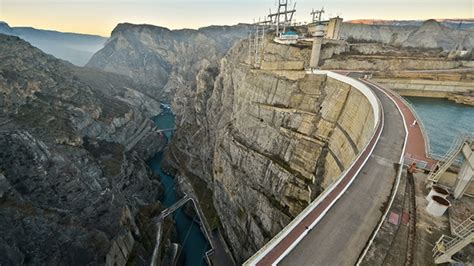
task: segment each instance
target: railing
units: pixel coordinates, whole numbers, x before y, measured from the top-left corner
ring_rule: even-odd
[[[422,160],[418,160],[405,155],[403,164],[408,166],[409,165],[413,164],[411,163],[416,163],[417,168],[427,170],[432,170],[427,168],[428,162]]]
[[[398,94],[398,93],[391,89],[386,87],[382,88],[398,99],[408,108],[415,118],[422,134],[425,146],[425,153],[427,157],[431,158],[435,158],[434,154],[432,153],[431,152],[431,148],[428,135],[427,136],[427,131],[422,120],[419,116],[412,104],[409,102],[403,97]],[[429,170],[433,170],[431,169],[427,169],[428,162],[423,161],[414,159],[414,158],[409,157],[405,157],[405,162],[411,161],[412,162],[416,162],[418,167],[419,166],[423,166],[423,169]],[[375,82],[371,80],[369,82],[375,85],[380,86]],[[405,124],[409,124],[410,122],[405,120]],[[399,108],[401,107],[396,106]]]
[[[471,216],[461,223],[457,224],[454,223],[456,222],[453,222],[453,233],[459,237],[464,237],[468,234],[474,231],[474,215],[471,215]]]
[[[428,176],[428,180],[434,182],[438,182],[441,176],[452,164],[455,160],[461,150],[464,143],[474,137],[470,134],[462,134],[457,137],[446,154],[445,154],[437,164],[437,167],[434,167]]]
[[[390,89],[388,89],[389,91],[397,97],[409,108],[411,112],[414,116],[419,126],[423,136],[425,144],[425,152],[427,156],[431,157],[431,148],[429,140],[429,138],[426,133],[427,132],[422,119],[419,116],[412,104],[408,102],[405,98],[401,96],[397,93]]]
[[[456,236],[452,237],[446,235],[442,235],[433,248],[433,257],[436,264],[453,261],[451,257],[453,255],[466,246],[474,241],[474,215],[471,215],[470,217],[461,223],[455,226],[453,230]]]

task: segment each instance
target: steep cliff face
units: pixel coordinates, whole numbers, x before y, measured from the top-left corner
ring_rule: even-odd
[[[370,105],[362,94],[348,85],[321,75],[307,75],[302,71],[266,71],[249,68],[247,42],[240,42],[222,60],[219,68],[205,68],[198,74],[196,91],[187,91],[187,95],[175,100],[173,107],[177,114],[178,128],[167,155],[170,162],[186,177],[203,179],[213,194],[213,202],[235,256],[240,261],[245,260],[276,234],[343,171],[352,161],[368,140],[373,130],[374,119]],[[265,46],[264,57],[268,62],[286,60],[302,60],[307,64],[309,49],[279,45],[270,42]]]
[[[163,148],[166,141],[161,135],[144,130],[152,125],[147,116],[159,112],[159,104],[134,89],[134,84],[124,77],[78,68],[45,54],[18,38],[0,34],[0,246],[0,264],[80,264],[125,262],[130,259],[139,262],[141,257],[146,258],[154,239],[150,225],[137,221],[136,216],[151,206],[158,206],[155,211],[159,210],[160,183],[153,177],[144,160],[151,154]],[[144,142],[148,145],[139,145]]]
[[[170,99],[177,88],[194,87],[197,70],[210,65],[217,65],[218,61],[235,41],[247,35],[248,29],[247,25],[227,26],[212,26],[195,30],[171,30],[161,27],[149,25],[135,25],[127,23],[118,25],[113,31],[104,48],[98,52],[92,57],[87,66],[96,68],[111,72],[125,75],[140,83],[149,87],[148,93],[158,99]]]

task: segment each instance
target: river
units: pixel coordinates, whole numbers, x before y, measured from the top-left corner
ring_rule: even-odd
[[[173,213],[173,217],[176,223],[176,228],[184,257],[184,265],[188,266],[201,265],[207,265],[204,256],[206,251],[210,249],[209,243],[208,242],[202,233],[199,225],[192,218],[185,214],[182,207]],[[160,180],[163,186],[165,191],[163,199],[161,199],[162,204],[166,207],[170,206],[178,200],[175,188],[175,178],[163,172],[161,168],[162,158],[162,153],[158,153],[149,162],[152,171],[160,176]],[[164,112],[153,119],[158,128],[162,129],[175,128],[175,123],[174,116],[169,112]],[[172,137],[172,132],[164,132],[169,141]]]
[[[444,99],[413,97],[405,97],[412,105],[420,118],[426,130],[428,136],[430,147],[430,152],[436,159],[439,155],[443,155],[448,151],[456,137],[463,133],[474,133],[474,107],[455,103],[451,101]]]

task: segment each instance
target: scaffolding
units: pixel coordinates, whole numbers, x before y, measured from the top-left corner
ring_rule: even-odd
[[[248,41],[249,39],[249,64],[255,68],[259,68],[263,59],[264,47],[265,39],[265,35],[271,25],[271,21],[266,20],[264,21],[260,21],[253,24],[253,27],[250,28],[249,36]]]

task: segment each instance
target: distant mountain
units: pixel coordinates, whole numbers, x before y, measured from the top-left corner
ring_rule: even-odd
[[[95,35],[69,33],[47,30],[42,30],[29,27],[10,27],[6,22],[0,22],[0,33],[19,37],[47,53],[61,59],[66,60],[76,65],[81,66],[85,65],[95,52],[101,49],[108,38]]]
[[[343,23],[341,30],[341,38],[353,42],[376,42],[405,47],[432,48],[441,48],[448,51],[450,50],[463,49],[469,50],[474,48],[474,30],[462,30],[450,28],[446,26],[442,23],[435,20],[427,20],[418,26],[414,25],[400,25],[388,24],[384,25],[370,24],[366,21],[361,21],[365,23]]]
[[[361,24],[372,25],[379,25],[400,26],[421,26],[425,20],[389,20],[367,19],[359,19],[357,20],[351,20],[347,23]],[[444,26],[455,29],[462,29],[467,30],[474,29],[474,19],[434,19],[439,22]]]

